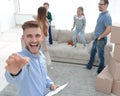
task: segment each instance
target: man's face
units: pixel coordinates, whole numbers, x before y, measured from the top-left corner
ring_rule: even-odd
[[[102,0],[100,0],[99,5],[98,3],[99,11],[103,12],[106,11],[108,5],[103,3],[105,2]]]
[[[46,4],[44,6],[48,11],[49,6]]]
[[[42,41],[41,29],[39,27],[37,28],[29,28],[25,29],[23,34],[22,38],[26,45],[26,46],[30,52],[34,54],[38,54],[39,53],[40,45]]]

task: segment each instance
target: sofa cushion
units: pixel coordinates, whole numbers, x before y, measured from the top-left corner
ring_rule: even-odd
[[[49,51],[52,57],[67,58],[68,58],[72,60],[73,59],[85,60],[89,60],[89,54],[87,50],[83,49],[83,48],[82,44],[78,44],[76,48],[72,47],[73,46],[68,45],[65,43],[59,43],[56,47],[52,48],[53,47],[49,48]]]
[[[86,43],[90,43],[94,38],[94,33],[92,32],[88,33],[85,34]]]
[[[59,30],[53,29],[52,30],[52,37],[53,41],[57,41],[58,39],[59,34]]]
[[[71,31],[65,30],[59,30],[58,43],[64,43],[71,39],[72,39],[73,33]]]

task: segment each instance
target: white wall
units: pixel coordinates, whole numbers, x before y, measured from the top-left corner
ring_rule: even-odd
[[[73,17],[75,13],[76,15],[76,10],[78,6],[82,6],[84,7],[84,11],[86,18],[86,30],[87,32],[94,31],[95,25],[96,25],[96,21],[98,17],[99,14],[98,5],[99,0],[63,0],[65,1],[61,0],[56,0],[58,1],[54,0],[20,0],[20,3],[23,5],[20,5],[21,10],[19,10],[23,13],[31,13],[29,14],[33,13],[33,14],[37,13],[37,9],[38,7],[43,5],[44,2],[49,2],[50,6],[50,9],[49,9],[51,12],[53,16],[54,14],[55,18],[54,23],[56,28],[59,29],[69,29],[69,31],[72,27],[73,23]],[[120,15],[119,10],[120,8],[119,3],[120,5],[120,0],[109,0],[110,4],[108,9],[112,17],[113,23],[113,24],[116,23],[120,23],[120,17],[119,19]],[[27,3],[27,8],[26,6]]]
[[[26,15],[24,19],[22,16],[22,18],[21,18],[14,16],[15,13],[19,11],[20,11],[20,13],[19,15],[19,12],[17,16],[22,14],[36,14],[37,12],[37,8],[42,5],[46,1],[50,3],[50,9],[49,9],[52,13],[53,16],[54,14],[54,20],[53,22],[56,28],[59,29],[68,29],[70,30],[72,26],[73,22],[73,15],[76,14],[76,10],[78,6],[82,6],[84,7],[84,11],[86,18],[87,22],[86,29],[87,32],[93,31],[95,27],[96,21],[97,18],[99,13],[98,8],[98,4],[99,0],[93,1],[95,0],[63,0],[65,1],[59,0],[25,0],[20,0],[19,2],[21,3],[22,1],[24,5],[19,6],[22,9],[18,10],[20,9],[16,6],[18,6],[18,0],[1,0],[0,7],[0,32],[3,32],[9,29],[10,28],[16,24],[14,23],[22,23],[26,20],[30,19],[32,18],[28,15]],[[120,8],[119,3],[120,5],[120,0],[110,0],[109,11],[112,17],[113,23],[120,23],[120,15],[119,10]],[[22,19],[23,18],[23,21],[20,19]],[[26,5],[27,3],[27,7]],[[17,18],[19,19],[16,19]]]
[[[15,13],[15,21],[16,25],[22,25],[25,21],[34,20],[33,15],[35,14],[31,14],[19,13]]]
[[[54,20],[52,22],[53,25],[55,25],[56,29],[66,29],[71,30],[71,29],[73,25],[73,17],[76,13],[77,7],[82,6],[84,7],[84,12],[87,20],[86,31],[90,31],[89,32],[94,30],[94,27],[96,23],[96,19],[98,15],[98,9],[97,4],[98,4],[97,2],[99,1],[90,0],[92,1],[88,0],[70,0],[72,1],[68,0],[56,0],[58,1],[54,0],[35,0],[37,1],[33,0],[20,0],[20,13],[36,14],[37,12],[38,7],[43,6],[44,1],[45,2],[49,2],[50,6],[49,11],[51,11],[52,15],[54,16]],[[26,4],[27,2],[27,6],[26,8]],[[94,19],[93,17],[94,15]],[[91,23],[92,21],[92,25]],[[93,6],[90,6],[91,5]]]
[[[15,26],[14,13],[14,2],[13,1],[15,0],[1,0],[0,5],[0,33],[4,32],[11,28],[11,27]]]
[[[93,31],[96,23],[96,19],[97,19],[99,13],[98,8],[98,4],[99,0],[93,1],[95,0],[63,0],[65,1],[59,0],[25,0],[20,0],[19,1],[22,5],[18,6],[20,7],[20,11],[19,8],[17,7],[18,1],[18,0],[2,0],[2,2],[0,4],[0,32],[3,32],[7,30],[13,26],[15,25],[14,13],[18,11],[21,13],[26,14],[35,14],[37,13],[37,9],[38,7],[43,5],[44,2],[49,2],[50,4],[50,9],[49,9],[52,13],[53,16],[54,14],[54,20],[53,22],[56,28],[59,29],[68,29],[70,30],[72,26],[73,22],[73,15],[76,14],[76,10],[78,6],[83,6],[84,8],[84,12],[86,17],[87,23],[86,27],[86,31]],[[113,23],[114,24],[120,24],[120,15],[119,10],[120,8],[119,3],[120,5],[120,0],[110,0],[109,11],[112,17]],[[20,22],[21,23],[20,21],[16,21],[16,22]],[[27,3],[27,8],[26,6]]]

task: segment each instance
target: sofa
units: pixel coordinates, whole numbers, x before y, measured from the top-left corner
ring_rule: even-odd
[[[77,37],[77,46],[76,48],[72,47],[74,46],[68,45],[68,40],[71,40],[73,35],[73,32],[72,32],[68,30],[62,30],[56,29],[52,29],[52,30],[53,45],[52,46],[48,46],[48,50],[52,61],[59,62],[63,62],[73,64],[87,64],[89,60],[90,56],[90,52],[92,45],[93,41],[93,37],[94,33],[93,32],[87,33],[85,33],[85,36],[87,44],[87,48],[85,49],[82,44],[79,37]],[[105,64],[108,64],[109,57],[109,53],[112,51],[113,47],[113,45],[109,42],[108,42],[105,48]],[[98,60],[98,55],[96,54],[95,62],[94,65],[98,65],[99,59]]]

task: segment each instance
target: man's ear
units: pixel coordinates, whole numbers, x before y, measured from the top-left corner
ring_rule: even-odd
[[[21,39],[24,41],[24,35],[22,35]]]

